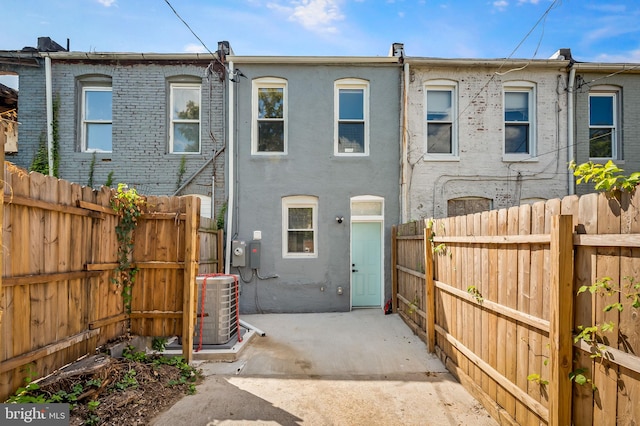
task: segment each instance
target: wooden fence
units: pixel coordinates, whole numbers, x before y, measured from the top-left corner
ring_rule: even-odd
[[[634,425],[640,417],[640,313],[623,294],[614,291],[610,295],[578,293],[578,288],[609,276],[615,284],[629,285],[631,279],[640,280],[640,197],[627,194],[609,198],[603,194],[591,194],[579,198],[575,196],[502,210],[436,220],[432,224],[416,223],[400,225],[394,231],[394,287],[397,291],[395,307],[403,318],[441,358],[447,367],[501,424],[604,425]],[[595,349],[583,341],[573,342],[579,327],[610,322],[614,324],[614,332],[603,333],[604,339],[599,345],[604,350],[605,358],[593,357]],[[569,380],[569,373],[583,373],[588,383],[579,385]],[[617,302],[624,303],[624,310],[613,309],[605,313],[604,307]]]
[[[96,348],[127,333],[148,336],[183,336],[184,357],[191,361],[195,305],[195,279],[201,258],[203,273],[222,272],[222,234],[214,230],[210,221],[199,217],[200,200],[196,197],[148,197],[147,208],[136,227],[132,263],[139,269],[133,289],[130,314],[126,312],[120,288],[111,282],[117,262],[116,216],[110,206],[111,189],[96,190],[36,173],[27,173],[7,163],[4,178],[2,278],[0,282],[0,397],[2,401],[24,383],[26,377],[41,377],[86,354],[94,353]]]

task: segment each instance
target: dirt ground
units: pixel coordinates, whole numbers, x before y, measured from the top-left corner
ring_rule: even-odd
[[[42,396],[50,402],[60,398],[62,402],[69,402],[74,405],[70,411],[70,425],[147,425],[149,421],[187,395],[195,392],[195,385],[202,380],[198,374],[193,377],[193,381],[185,379],[184,363],[170,364],[155,362],[158,358],[152,356],[140,359],[115,358],[105,355],[100,355],[88,358],[75,366],[62,370],[38,383],[39,389],[28,392],[30,396]]]

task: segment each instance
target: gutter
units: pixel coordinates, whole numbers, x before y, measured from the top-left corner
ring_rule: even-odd
[[[235,83],[231,81],[234,74],[234,62],[229,60],[228,65],[229,84],[228,133],[228,177],[227,182],[229,182],[228,187],[229,188],[227,206],[227,217],[225,223],[226,239],[225,262],[225,273],[230,275],[231,261],[231,243],[233,227],[233,219],[235,192],[235,157],[235,127],[234,123],[235,119]]]
[[[53,105],[52,82],[51,58],[47,56],[45,59],[45,89],[46,109],[47,131],[47,151],[49,176],[53,176],[54,161],[53,156]]]
[[[230,60],[239,64],[338,64],[353,65],[362,64],[371,65],[375,64],[386,65],[398,65],[399,60],[398,57],[347,57],[343,56],[337,57],[307,56],[306,57],[294,56],[227,56]]]
[[[575,153],[574,141],[575,137],[574,132],[574,98],[575,100],[574,91],[576,69],[574,65],[570,65],[570,70],[568,79],[567,100],[567,146],[567,159],[569,163],[575,160],[574,151]],[[575,177],[572,172],[568,169],[568,195],[575,195]]]

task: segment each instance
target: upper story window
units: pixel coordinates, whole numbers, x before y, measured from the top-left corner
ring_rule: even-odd
[[[81,150],[85,152],[112,152],[112,86],[87,84],[82,86],[81,105]]]
[[[260,78],[252,81],[252,113],[253,117],[252,136],[252,154],[287,154],[287,81],[280,78]]]
[[[456,156],[458,155],[457,127],[457,108],[456,83],[451,81],[434,81],[428,82],[425,86],[426,133],[426,151],[427,157],[433,156],[434,158]]]
[[[618,130],[619,126],[618,121],[618,95],[617,91],[596,91],[589,93],[589,157],[593,159],[618,159],[618,154],[619,134]]]
[[[334,155],[369,155],[369,84],[367,81],[358,79],[342,79],[335,82],[335,91],[334,108],[335,112],[334,143]]]
[[[535,85],[528,82],[510,82],[504,84],[504,150],[505,158],[514,157],[530,157],[535,156],[535,129],[536,125],[535,118]]]
[[[196,83],[170,83],[170,134],[169,151],[172,153],[200,153],[201,148],[200,146],[201,98],[201,85]]]
[[[311,196],[292,196],[282,198],[283,238],[283,258],[304,258],[317,257],[317,236],[318,222],[317,218],[318,210],[318,198]]]

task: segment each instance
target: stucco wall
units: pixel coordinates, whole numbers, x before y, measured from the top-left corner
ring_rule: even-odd
[[[588,73],[576,72],[576,79],[577,83],[575,91],[575,139],[576,161],[579,164],[589,161],[589,90],[601,89],[605,86],[619,90],[620,116],[618,121],[620,125],[621,151],[617,158],[613,160],[617,165],[625,170],[626,175],[640,170],[640,75],[620,73],[610,76],[613,72],[599,73]],[[576,193],[583,194],[593,191],[593,185],[587,184],[582,184],[576,186]]]
[[[351,233],[350,198],[359,195],[372,195],[384,197],[384,272],[385,300],[390,297],[390,227],[398,222],[399,104],[399,66],[322,66],[250,65],[236,64],[247,77],[236,86],[238,98],[237,169],[238,176],[236,222],[233,229],[234,238],[250,241],[254,230],[262,230],[262,262],[258,272],[262,277],[277,274],[277,278],[262,280],[256,278],[242,285],[241,312],[300,312],[345,311],[350,309],[350,237]],[[266,76],[285,78],[288,83],[288,154],[284,156],[251,156],[251,79]],[[365,157],[334,157],[334,81],[343,78],[361,78],[370,82],[370,155]],[[311,259],[284,259],[282,253],[282,196],[307,195],[318,197],[318,257]],[[242,268],[242,274],[248,279],[250,275],[248,268]],[[336,216],[344,216],[345,220],[340,224],[335,221]],[[338,295],[338,287],[343,287],[343,295]]]
[[[453,67],[432,67],[417,65],[410,68],[408,112],[408,192],[407,219],[447,216],[447,200],[463,197],[479,197],[492,199],[494,209],[519,205],[525,199],[547,199],[567,195],[567,117],[566,72],[559,68],[528,68],[499,75],[497,66],[491,69],[479,66]],[[459,160],[425,160],[425,82],[443,79],[457,82],[457,101]],[[504,161],[503,156],[504,135],[503,82],[524,81],[535,83],[536,101],[536,143],[537,157],[526,161]],[[501,72],[508,71],[506,66]]]

